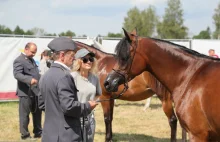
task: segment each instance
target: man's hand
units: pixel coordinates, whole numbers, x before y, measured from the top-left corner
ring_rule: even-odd
[[[92,110],[99,104],[95,101],[88,101],[90,105],[90,106],[92,109]]]
[[[31,83],[31,85],[37,84],[38,82],[36,79],[32,78]]]

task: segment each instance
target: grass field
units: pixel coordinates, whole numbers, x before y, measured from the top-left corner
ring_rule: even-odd
[[[150,108],[143,112],[143,108],[146,101],[133,102],[123,101],[117,101],[118,106],[114,108],[113,133],[113,142],[170,142],[170,128],[166,117],[162,110],[160,101],[156,98],[153,98]],[[9,103],[0,103],[0,141],[20,141],[19,127],[18,122],[19,122],[18,115],[18,102],[11,102]],[[105,138],[105,128],[103,114],[101,104],[96,108],[95,114],[96,116],[96,123],[97,123],[96,127],[95,142],[104,142]],[[181,130],[178,124],[178,142],[181,138]],[[32,130],[33,126],[31,120],[29,128],[32,135]]]

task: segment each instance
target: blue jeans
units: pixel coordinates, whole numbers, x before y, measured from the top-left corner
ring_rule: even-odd
[[[86,117],[84,119],[84,124],[83,122],[83,118],[81,118],[81,126],[83,133],[83,142],[93,142],[94,140],[95,131],[96,123],[94,116],[94,114],[92,113],[90,114]]]

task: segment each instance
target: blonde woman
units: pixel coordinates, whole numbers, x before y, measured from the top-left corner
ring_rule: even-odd
[[[91,52],[90,52],[86,49],[81,49],[77,51],[75,55],[75,59],[72,71],[74,71],[71,73],[74,79],[76,86],[79,91],[77,92],[78,100],[82,103],[84,103],[90,100],[94,100],[99,96],[102,94],[99,78],[96,75],[96,65],[95,54]],[[94,112],[93,112],[87,116],[82,117],[81,120],[84,142],[93,142],[94,138],[95,130],[95,123]]]

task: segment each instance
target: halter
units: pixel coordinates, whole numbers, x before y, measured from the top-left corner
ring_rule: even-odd
[[[135,47],[131,44],[130,44],[134,49],[134,54],[132,58],[131,63],[129,67],[129,70],[126,72],[123,71],[119,69],[118,70],[114,69],[112,69],[113,71],[124,78],[124,88],[121,92],[120,94],[115,97],[109,99],[105,99],[101,100],[97,99],[96,102],[101,102],[113,100],[117,99],[123,95],[128,89],[129,88],[128,83],[130,80],[130,78],[128,78],[128,73],[130,72],[133,62],[136,52],[136,50],[138,46],[138,36],[135,36],[135,41],[136,39],[135,43]]]
[[[129,88],[127,84],[124,83],[124,88],[118,96],[108,99],[104,99],[100,100],[99,97],[96,101],[96,102],[100,102],[109,101],[117,99],[123,95],[127,90]]]

